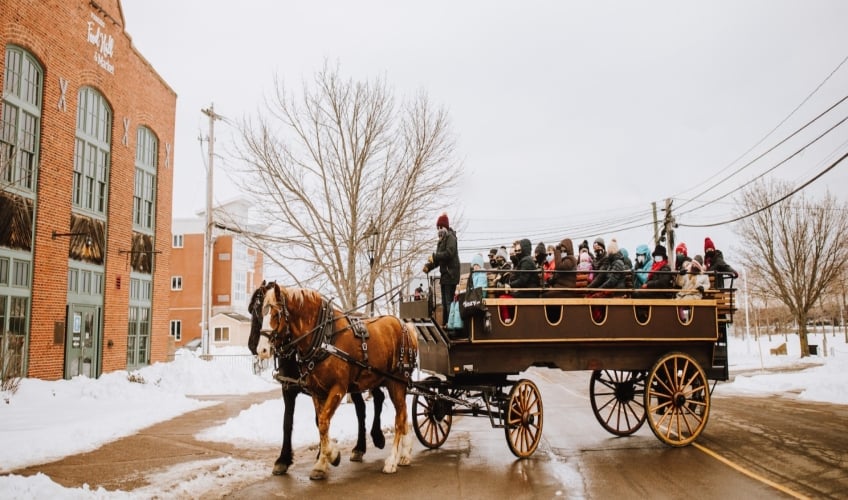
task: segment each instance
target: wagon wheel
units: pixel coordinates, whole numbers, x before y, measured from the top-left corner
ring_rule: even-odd
[[[540,442],[543,424],[543,407],[540,393],[536,385],[531,380],[521,379],[511,389],[504,419],[506,439],[511,452],[519,458],[526,458],[533,454]]]
[[[433,395],[425,395],[415,394],[413,401],[412,410],[414,431],[421,444],[430,449],[439,448],[446,440],[452,426],[452,403],[438,398]],[[428,377],[424,382],[440,383],[439,377]],[[437,391],[442,394],[447,392],[442,388]]]
[[[617,436],[627,436],[636,432],[644,424],[646,417],[644,403],[645,381],[647,373],[643,371],[630,371],[596,370],[592,374],[590,385],[590,402],[596,418],[604,429]]]
[[[651,370],[646,383],[645,404],[650,428],[660,440],[671,446],[679,447],[688,445],[695,440],[704,428],[709,417],[710,397],[707,380],[704,372],[697,362],[687,354],[677,352],[667,354],[660,358]]]

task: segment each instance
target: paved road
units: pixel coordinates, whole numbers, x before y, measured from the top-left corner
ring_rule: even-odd
[[[380,471],[387,451],[370,449],[363,463],[351,463],[345,457],[325,481],[309,481],[308,474],[314,460],[315,449],[298,449],[295,464],[287,476],[271,477],[270,468],[279,446],[247,449],[220,443],[200,442],[192,437],[199,430],[219,424],[254,403],[279,396],[279,391],[243,396],[209,397],[223,403],[196,411],[149,428],[94,451],[15,472],[26,475],[42,472],[64,486],[78,487],[84,484],[126,491],[147,487],[156,473],[170,468],[175,471],[174,483],[192,479],[180,476],[179,464],[230,457],[253,464],[254,472],[246,482],[237,483],[222,477],[218,488],[197,496],[205,498],[335,498],[340,496],[426,498],[722,498],[848,498],[848,438],[845,432],[848,406],[806,403],[787,398],[713,397],[709,423],[695,445],[683,448],[669,448],[654,437],[647,425],[629,438],[617,438],[605,432],[596,422],[588,401],[588,373],[538,369],[529,375],[538,385],[543,396],[545,418],[542,443],[531,458],[517,461],[509,451],[502,429],[493,429],[486,418],[456,418],[446,443],[435,451],[414,443],[413,464],[389,476]]]

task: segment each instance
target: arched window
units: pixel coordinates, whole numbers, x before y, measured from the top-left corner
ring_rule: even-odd
[[[135,179],[133,213],[133,225],[136,230],[152,234],[155,226],[155,204],[157,163],[158,155],[158,140],[149,128],[139,126],[137,134],[137,141],[135,167]]]
[[[30,54],[18,47],[10,46],[6,48],[2,114],[0,118],[0,176],[3,187],[12,187],[24,193],[34,191],[36,174],[43,87],[43,72],[39,64]]]
[[[90,213],[105,216],[107,207],[108,181],[112,119],[112,112],[102,95],[91,87],[84,87],[79,91],[78,102],[72,202],[74,207]]]

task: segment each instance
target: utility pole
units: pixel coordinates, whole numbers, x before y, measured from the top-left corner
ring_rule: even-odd
[[[669,257],[669,261],[672,269],[676,268],[675,256],[674,251],[675,247],[674,238],[674,230],[677,226],[676,221],[673,216],[671,209],[673,201],[671,198],[665,200],[665,206],[664,210],[665,214],[664,221],[664,227],[663,231],[667,238],[668,242],[667,249]]]
[[[651,202],[652,207],[653,221],[654,235],[653,242],[654,246],[658,245],[660,241],[660,236],[659,223],[657,215],[657,207],[656,202]]]
[[[212,302],[211,298],[213,242],[212,233],[214,226],[212,211],[214,159],[214,121],[222,118],[214,112],[214,103],[209,108],[200,110],[209,117],[208,152],[206,195],[203,266],[202,285],[202,335],[201,339],[202,353],[205,357],[210,354],[210,330]]]

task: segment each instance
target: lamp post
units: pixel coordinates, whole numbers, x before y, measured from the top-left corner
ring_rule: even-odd
[[[371,293],[370,314],[373,318],[375,310],[375,282],[374,271],[376,248],[377,242],[379,235],[379,231],[375,225],[372,218],[366,231],[365,236],[367,239],[367,249],[370,269]]]

